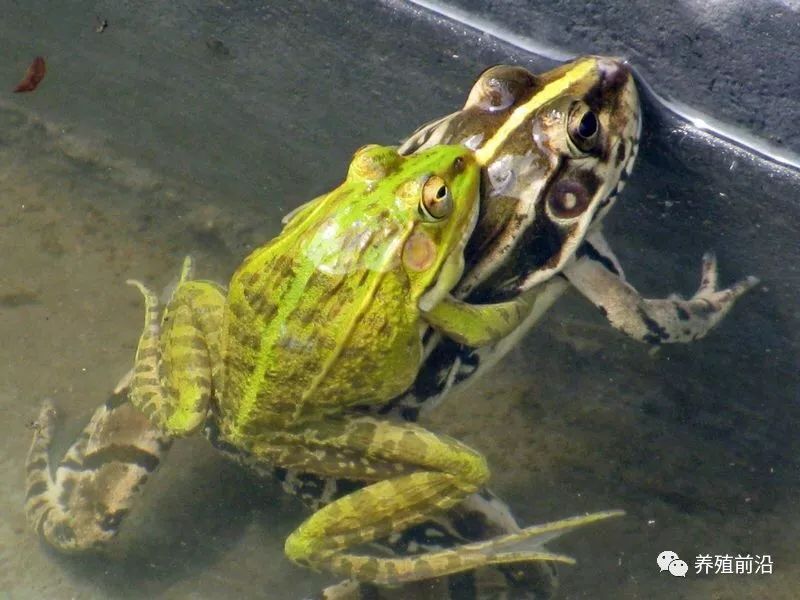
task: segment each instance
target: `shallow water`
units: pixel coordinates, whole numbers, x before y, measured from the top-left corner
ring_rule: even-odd
[[[537,71],[550,65],[513,50],[406,14],[376,8],[388,28],[415,25],[405,44],[354,25],[355,8],[306,12],[217,4],[195,9],[144,3],[135,8],[108,2],[84,13],[54,14],[34,3],[9,8],[8,55],[0,59],[0,80],[15,82],[33,55],[46,54],[50,70],[39,91],[0,102],[0,378],[1,479],[0,496],[0,590],[10,598],[302,598],[330,580],[293,566],[282,556],[283,540],[305,514],[275,483],[259,481],[218,457],[202,438],[177,444],[108,558],[63,557],[46,550],[24,526],[22,464],[39,401],[52,396],[64,415],[60,447],[64,448],[130,365],[143,314],[139,294],[122,283],[132,276],[163,287],[176,275],[183,254],[192,253],[202,276],[224,281],[249,248],[276,233],[283,213],[339,180],[351,151],[366,142],[390,142],[461,103],[473,77],[489,64],[517,61]],[[751,273],[763,279],[705,341],[652,352],[611,329],[581,297],[568,295],[487,380],[448,400],[427,422],[485,451],[494,472],[493,486],[524,524],[610,507],[628,510],[628,517],[573,533],[552,546],[578,558],[578,566],[562,568],[562,598],[791,598],[800,578],[797,435],[800,340],[796,297],[800,288],[798,175],[711,139],[651,105],[638,166],[606,229],[633,285],[650,297],[695,290],[703,250],[717,251],[723,285]],[[699,554],[771,554],[775,565],[772,576],[688,575],[685,581],[659,573],[654,559],[667,549],[692,559]],[[108,17],[111,27],[101,35],[93,32],[95,12]],[[313,57],[302,51],[306,36],[320,42]],[[435,34],[438,44],[418,43]]]

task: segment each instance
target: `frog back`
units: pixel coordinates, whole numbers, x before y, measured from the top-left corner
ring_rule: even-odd
[[[367,146],[356,152],[343,185],[298,209],[279,236],[251,254],[235,273],[230,285],[223,326],[221,371],[215,379],[219,386],[215,394],[223,428],[249,436],[264,430],[284,429],[321,416],[344,412],[356,405],[379,405],[408,389],[420,365],[424,310],[429,310],[456,284],[463,268],[463,250],[477,218],[480,169],[471,152],[461,146],[440,146],[411,157],[402,157],[391,147]]]
[[[237,429],[250,430],[266,427],[281,427],[305,414],[336,412],[353,405],[378,403],[401,393],[411,384],[418,368],[421,353],[419,300],[404,270],[397,267],[399,252],[412,230],[409,226],[385,213],[363,220],[364,211],[352,202],[352,219],[347,206],[335,209],[336,197],[325,197],[299,215],[300,223],[290,222],[279,237],[250,255],[232,278],[226,312],[223,348],[223,393],[219,395],[222,416],[236,420]]]

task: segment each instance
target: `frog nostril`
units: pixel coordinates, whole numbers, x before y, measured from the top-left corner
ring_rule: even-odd
[[[598,67],[603,77],[603,83],[605,87],[612,89],[616,89],[621,87],[627,83],[632,77],[632,69],[630,63],[625,60],[610,58],[606,58],[598,61]]]

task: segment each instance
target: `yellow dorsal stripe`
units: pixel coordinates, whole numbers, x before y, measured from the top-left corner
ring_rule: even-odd
[[[550,101],[566,91],[575,82],[587,76],[594,67],[596,63],[594,59],[586,59],[579,62],[561,77],[545,85],[539,92],[535,94],[524,104],[516,108],[510,116],[487,142],[475,152],[476,161],[483,166],[488,165],[494,157],[498,148],[513,131],[533,112],[545,103]]]

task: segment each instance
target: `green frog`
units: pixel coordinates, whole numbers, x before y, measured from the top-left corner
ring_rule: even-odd
[[[265,465],[364,482],[366,486],[319,509],[287,538],[285,552],[292,561],[352,579],[388,586],[427,579],[481,567],[536,560],[571,561],[569,557],[542,551],[532,540],[617,514],[611,510],[525,529],[482,542],[411,557],[386,558],[351,552],[353,547],[392,535],[451,508],[482,488],[490,475],[483,455],[456,440],[431,432],[416,424],[368,415],[357,408],[382,405],[411,386],[422,359],[421,331],[430,326],[466,345],[482,345],[505,337],[518,326],[528,304],[525,296],[500,303],[473,305],[457,300],[450,293],[463,275],[464,249],[478,219],[480,164],[473,152],[462,146],[438,146],[405,158],[392,147],[366,146],[355,155],[344,184],[296,211],[280,235],[246,257],[231,279],[227,292],[216,283],[193,279],[191,260],[185,263],[177,288],[162,312],[156,296],[138,281],[131,281],[145,296],[146,316],[130,385],[130,400],[167,440],[190,435],[211,420],[217,431],[217,442]],[[51,410],[47,406],[29,461],[29,519],[51,544],[65,550],[80,550],[104,542],[125,513],[108,513],[102,499],[79,494],[70,511],[63,510],[60,499],[81,485],[78,477],[54,482],[47,478],[47,435]],[[87,463],[77,450],[71,453],[81,466]],[[69,463],[59,469],[81,472]]]

